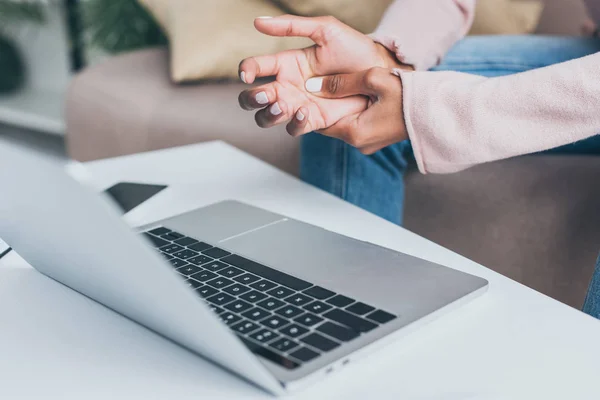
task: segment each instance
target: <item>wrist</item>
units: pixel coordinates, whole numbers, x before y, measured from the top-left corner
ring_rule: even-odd
[[[375,43],[380,58],[380,62],[379,66],[384,68],[391,69],[397,68],[408,71],[415,71],[414,66],[407,64],[401,63],[393,52],[388,49],[383,45],[379,43]]]

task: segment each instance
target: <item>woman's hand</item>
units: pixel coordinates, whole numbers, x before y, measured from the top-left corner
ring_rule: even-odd
[[[403,109],[403,98],[402,83],[399,77],[399,71],[380,68],[372,68],[365,71],[349,74],[342,74],[313,78],[306,82],[306,90],[322,98],[333,99],[342,99],[359,95],[369,99],[368,105],[366,109],[344,117],[333,126],[320,130],[322,134],[340,139],[354,147],[358,148],[363,154],[372,154],[389,145],[408,139]],[[308,132],[306,121],[293,120],[289,128],[294,136]]]
[[[261,110],[256,113],[256,121],[258,125],[265,128],[292,121],[288,126],[288,133],[297,134],[292,128],[294,123],[301,122],[309,130],[320,130],[334,125],[344,117],[365,110],[367,106],[366,98],[362,96],[354,96],[335,101],[313,95],[305,90],[304,85],[309,78],[337,73],[349,73],[367,69],[376,66],[388,68],[397,67],[410,67],[400,65],[392,53],[366,36],[331,17],[308,18],[292,16],[283,16],[272,18],[260,18],[255,20],[255,26],[260,32],[274,36],[298,36],[311,38],[317,45],[305,49],[288,51],[268,56],[260,56],[244,59],[240,65],[240,78],[246,83],[253,83],[257,77],[276,76],[276,81],[242,92],[239,97],[240,106],[247,110]]]

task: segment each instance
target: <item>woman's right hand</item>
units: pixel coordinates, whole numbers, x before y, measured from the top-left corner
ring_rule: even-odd
[[[256,114],[256,121],[259,126],[267,128],[278,124],[301,120],[308,130],[321,130],[334,125],[344,117],[363,111],[367,108],[367,98],[363,96],[354,96],[339,100],[324,99],[309,93],[305,88],[305,82],[312,77],[341,73],[359,72],[373,67],[394,68],[410,68],[400,65],[393,54],[367,36],[331,17],[307,18],[287,15],[273,18],[259,18],[255,20],[255,27],[263,33],[274,36],[298,36],[311,38],[316,45],[305,49],[286,51],[274,55],[253,57],[243,60],[239,69],[241,79],[246,83],[253,83],[257,77],[276,76],[275,81],[243,92],[239,96],[240,105],[247,110],[259,110]],[[291,128],[288,124],[288,132],[294,133]]]

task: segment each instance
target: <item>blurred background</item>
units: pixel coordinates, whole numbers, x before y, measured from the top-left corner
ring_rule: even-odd
[[[252,22],[255,17],[292,13],[305,16],[332,15],[366,34],[372,32],[391,0],[0,0],[0,144],[8,142],[29,148],[41,156],[65,163],[69,158],[86,161],[221,139],[289,173],[298,174],[299,144],[280,127],[264,130],[257,128],[251,115],[239,109],[236,96],[245,87],[237,77],[238,62],[246,57],[306,46],[306,40],[266,37],[255,32]],[[422,176],[413,171],[407,174],[406,228],[574,307],[581,307],[600,243],[599,185],[600,157],[543,155],[493,163],[448,176]],[[582,0],[478,0],[475,25],[469,34],[513,34],[580,35],[588,17]]]
[[[177,14],[183,8],[189,9],[193,2],[202,6],[191,6],[198,14],[189,16],[201,24],[211,19],[224,19],[218,22],[234,34],[241,24],[251,25],[253,7],[259,12],[294,12],[306,15],[322,15],[329,11],[354,26],[364,31],[375,26],[379,16],[391,0],[334,0],[329,7],[324,2],[285,0],[200,0],[194,1],[122,0],[0,0],[0,125],[0,139],[44,143],[49,152],[64,153],[64,139],[66,128],[64,105],[69,84],[76,73],[111,56],[144,48],[167,45],[171,35],[177,48],[187,47],[184,29],[188,28],[189,21],[182,21],[181,27],[165,26],[168,19],[177,20]],[[480,0],[481,5],[474,33],[538,33],[580,35],[586,12],[581,0],[542,0],[538,1],[500,0]],[[199,74],[189,73],[190,67],[183,65],[178,73],[185,78],[226,77],[237,64],[235,56],[231,61],[221,60],[222,74],[201,70]],[[215,49],[204,39],[198,54],[190,57],[214,57]],[[216,47],[220,45],[213,32],[212,46]],[[356,11],[340,11],[340,4]],[[265,49],[273,48],[273,44],[266,44]],[[13,128],[24,128],[23,132]],[[234,22],[223,21],[231,18]]]

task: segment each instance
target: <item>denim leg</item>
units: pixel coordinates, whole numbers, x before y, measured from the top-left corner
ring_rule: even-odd
[[[410,145],[407,141],[390,146],[370,156],[364,155],[354,148],[339,140],[320,135],[316,133],[310,133],[302,139],[301,177],[304,181],[335,195],[347,201],[394,223],[401,225],[404,196],[404,186],[403,175],[408,163],[407,158],[410,154]]]
[[[441,64],[433,69],[433,71],[456,71],[489,77],[503,76],[527,71],[552,65],[600,52],[600,40],[595,38],[540,36],[520,36],[512,35],[508,36],[497,35],[493,36],[474,36],[468,37],[459,42],[449,51]]]
[[[600,258],[599,258],[591,281],[588,290],[583,308],[584,312],[596,318],[600,319]]]
[[[301,175],[302,179],[345,200],[397,224],[401,224],[402,220],[404,193],[403,175],[412,156],[409,142],[404,142],[393,145],[371,156],[362,155],[359,151],[337,140],[314,134],[303,137],[302,148]],[[520,36],[477,36],[466,38],[453,47],[446,56],[442,64],[432,70],[437,71],[450,70],[492,77],[513,74],[554,64],[585,56],[600,51],[600,40],[594,39],[565,37]],[[600,150],[600,138],[596,137],[558,150],[563,152]]]

